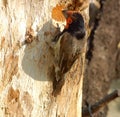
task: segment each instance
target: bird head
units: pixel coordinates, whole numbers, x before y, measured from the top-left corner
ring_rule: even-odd
[[[65,30],[71,34],[71,35],[75,36],[78,40],[83,38],[85,35],[86,30],[85,32],[85,30],[84,19],[82,15],[77,11],[62,10],[62,12],[64,16],[66,19],[66,23]]]

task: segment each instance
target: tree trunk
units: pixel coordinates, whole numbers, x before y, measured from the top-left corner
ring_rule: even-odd
[[[52,8],[61,0],[34,0],[36,1],[30,0],[0,0],[0,41],[1,39],[0,48],[0,105],[0,116],[3,117],[37,117],[81,117],[82,93],[82,88],[84,68],[84,63],[86,47],[86,42],[85,45],[85,50],[82,55],[75,62],[71,69],[65,75],[65,81],[62,85],[62,88],[57,90],[60,94],[53,95],[54,90],[53,85],[54,77],[55,73],[54,68],[54,62],[55,58],[51,51],[52,51],[50,46],[51,40],[54,37],[55,29],[51,22],[51,14]],[[86,29],[88,24],[88,9],[82,12],[86,21]],[[87,42],[87,34],[85,40]]]
[[[111,0],[100,0],[101,2],[104,1],[101,5],[102,5],[102,9],[101,7],[100,12],[99,14],[100,18],[99,20],[97,16],[97,18],[95,21],[95,25],[94,32],[92,32],[89,40],[91,41],[90,49],[92,53],[92,57],[90,53],[89,55],[91,56],[91,61],[88,62],[87,67],[87,68],[84,80],[83,99],[83,107],[87,106],[86,105],[85,103],[86,101],[91,105],[103,98],[106,94],[107,95],[111,84],[113,80],[115,80],[118,78],[120,78],[120,46],[119,48],[120,39],[119,35],[120,29],[120,0],[115,0],[117,1]],[[99,111],[92,115],[95,117],[106,117],[107,115],[107,111],[108,109],[106,105],[105,108],[100,109]],[[114,116],[114,110],[111,111],[111,116]],[[116,108],[113,109],[117,110]]]

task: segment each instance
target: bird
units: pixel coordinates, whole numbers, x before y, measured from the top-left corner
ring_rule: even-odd
[[[65,77],[68,72],[70,71],[76,60],[80,57],[84,50],[87,35],[86,14],[85,16],[83,12],[81,14],[79,11],[73,10],[63,10],[61,9],[65,7],[57,5],[52,11],[52,16],[53,26],[57,29],[54,36],[51,40],[51,42],[53,49],[53,53],[54,59],[53,63],[54,63],[53,67],[54,69],[53,74],[54,72],[53,85],[53,95],[59,94],[60,91],[65,82],[66,77]]]
[[[57,71],[60,76],[64,75],[66,73],[70,70],[71,67],[79,56],[82,51],[82,50],[84,46],[85,41],[84,38],[86,34],[84,19],[82,15],[77,11],[63,10],[62,12],[66,20],[66,24],[63,31],[57,34],[55,37],[52,41],[57,43],[60,38],[60,46],[59,51],[57,55],[58,55],[58,60],[57,60],[58,62],[59,70]]]
[[[62,13],[65,18],[66,22],[66,24],[62,32],[59,31],[51,41],[56,43],[54,50],[55,52],[55,68],[56,78],[58,82],[64,76],[71,68],[74,63],[82,52],[82,50],[85,44],[85,40],[84,38],[86,34],[85,23],[84,19],[81,13],[77,11],[67,10],[62,10]],[[53,19],[57,19],[55,15],[56,15],[56,12],[53,12]]]

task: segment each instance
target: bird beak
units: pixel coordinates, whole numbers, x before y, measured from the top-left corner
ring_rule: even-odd
[[[62,10],[62,13],[66,19],[69,17],[68,10]]]
[[[68,19],[66,18],[71,17],[73,19],[76,17],[73,17],[73,13],[75,12],[68,10],[62,10],[62,12],[65,18]]]

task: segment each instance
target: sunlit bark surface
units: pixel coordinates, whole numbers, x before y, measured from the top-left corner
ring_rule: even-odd
[[[52,24],[51,19],[51,11],[54,6],[60,1],[57,0],[1,0],[0,3],[0,116],[3,117],[52,117],[80,117],[81,115],[82,83],[83,75],[83,71],[82,69],[84,60],[84,55],[77,60],[71,69],[66,75],[65,83],[62,88],[60,94],[56,96],[52,95],[53,89],[53,79],[54,77],[52,71],[54,63],[54,57],[51,53],[51,49],[48,45],[53,37],[54,36],[55,28]],[[25,40],[26,38],[30,38],[30,43],[24,44],[26,45],[21,45]]]

